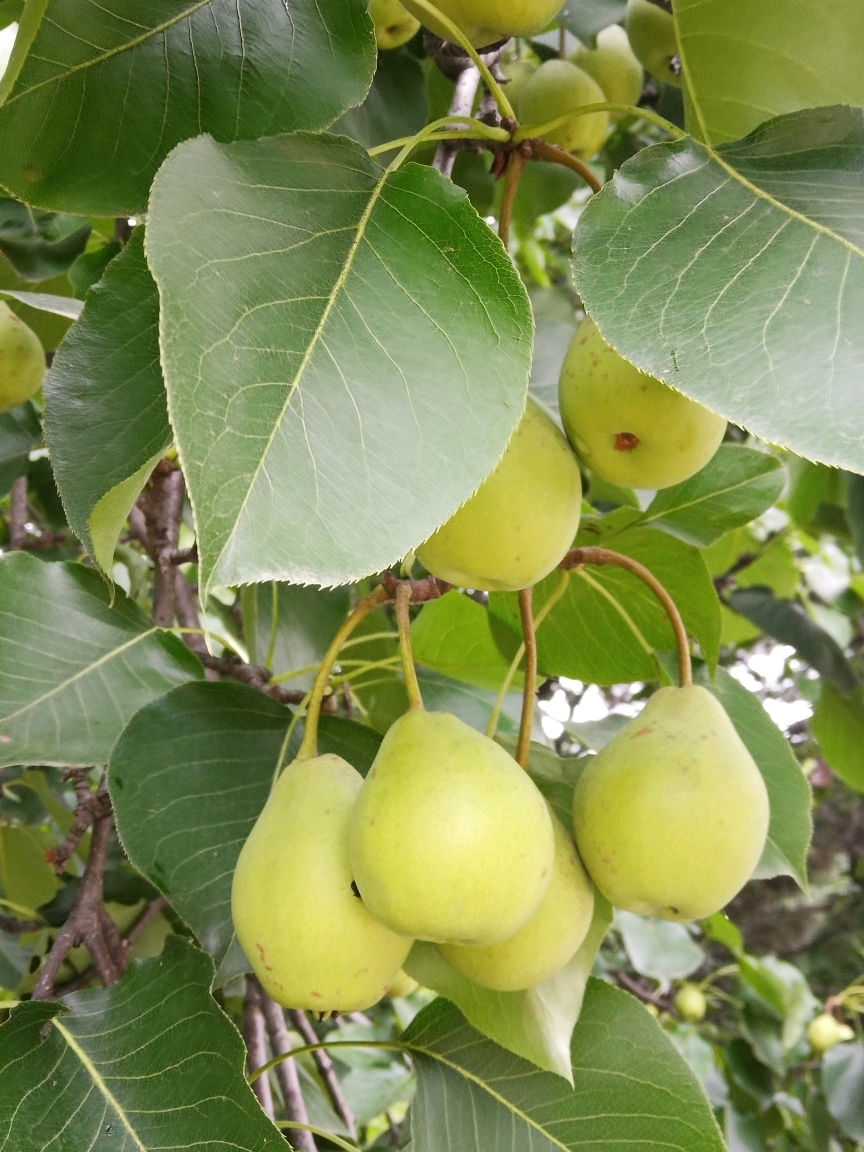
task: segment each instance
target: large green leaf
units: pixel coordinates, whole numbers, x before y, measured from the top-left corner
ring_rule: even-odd
[[[206,132],[223,141],[254,138],[297,129],[319,129],[364,97],[372,78],[376,52],[364,0],[213,0],[150,0],[145,8],[131,0],[33,0],[28,4],[10,64],[0,87],[0,184],[28,204],[91,215],[133,215],[145,208],[149,186],[163,158],[181,141]]]
[[[573,243],[577,290],[608,341],[638,366],[768,440],[789,447],[806,457],[864,472],[864,410],[859,403],[864,341],[860,317],[864,303],[864,260],[860,224],[864,193],[864,112],[840,107],[800,112],[769,122],[742,142],[711,149],[690,139],[653,146],[627,162],[582,213]]]
[[[536,1068],[496,1046],[469,1026],[456,1008],[440,998],[417,1016],[403,1037],[417,1068],[418,1086],[411,1114],[414,1152],[553,1152],[590,1148],[592,1152],[618,1152],[624,1144],[632,1152],[723,1152],[723,1142],[709,1105],[693,1072],[649,1013],[636,999],[594,978],[588,984],[580,1018],[572,1037],[571,1054],[576,1091],[562,1078]]]
[[[124,251],[111,262],[102,280],[89,291],[84,312],[59,349],[45,385],[46,413],[45,432],[54,472],[70,525],[105,573],[111,573],[114,548],[129,512],[157,461],[171,442],[165,389],[160,366],[158,340],[159,296],[143,255],[143,229],[136,230]]]
[[[500,690],[519,642],[515,634],[503,626],[482,606],[455,589],[438,600],[426,604],[412,626],[412,641],[415,660],[426,668],[457,680],[496,692]],[[513,686],[519,689],[523,678],[521,671],[514,677]]]
[[[811,793],[809,785],[785,738],[768,715],[760,701],[722,668],[717,669],[715,680],[710,679],[706,667],[700,666],[694,671],[694,680],[712,692],[723,706],[763,775],[769,796],[771,814],[767,844],[755,874],[758,879],[784,874],[793,877],[806,893],[808,887],[807,854],[812,834]]]
[[[57,1003],[33,1002],[18,1007],[0,1028],[0,1142],[10,1149],[56,1149],[97,1152],[154,1152],[182,1148],[187,1152],[211,1152],[229,1148],[238,1152],[279,1152],[286,1147],[283,1137],[268,1121],[243,1077],[245,1051],[239,1034],[211,997],[212,961],[188,942],[171,935],[161,957],[133,964],[121,983],[112,988],[77,992]]]
[[[829,681],[823,680],[811,723],[812,732],[819,741],[824,756],[830,766],[851,788],[864,794],[864,689],[858,688],[848,695],[844,695]]]
[[[9,412],[0,415],[0,497],[7,495],[16,479],[27,471],[29,453],[41,438],[42,432],[38,416],[32,403],[27,403]]]
[[[523,411],[531,358],[532,322],[527,296],[505,250],[458,189],[429,168],[412,164],[388,177],[357,144],[343,137],[298,134],[223,147],[204,137],[184,144],[169,157],[154,184],[146,245],[162,301],[162,355],[172,419],[196,516],[203,585],[283,579],[296,583],[341,584],[384,568],[424,539],[466,499],[499,459]]]
[[[230,682],[189,684],[174,690],[136,714],[118,741],[110,757],[109,782],[120,837],[133,864],[165,894],[208,952],[223,961],[234,937],[230,911],[231,878],[241,848],[268,797],[292,713],[260,691]],[[319,734],[320,751],[340,754],[365,774],[381,741],[375,731],[336,717],[323,717]],[[245,969],[243,959],[231,961],[236,971]]]
[[[713,544],[728,532],[749,523],[773,504],[782,493],[786,478],[785,469],[776,457],[742,446],[724,444],[706,466],[689,480],[657,493],[642,519],[642,524],[651,524],[689,543],[701,546]]]
[[[118,735],[137,710],[176,685],[204,675],[200,662],[177,637],[160,631],[119,588],[111,605],[111,593],[97,573],[78,564],[45,563],[20,551],[0,557],[0,765],[27,763],[58,765],[89,765],[105,762]]]
[[[770,117],[816,106],[864,103],[864,71],[861,67],[859,47],[864,39],[864,10],[858,0],[799,0],[793,5],[778,4],[775,0],[675,0],[674,9],[688,98],[688,129],[714,144],[740,139]]]

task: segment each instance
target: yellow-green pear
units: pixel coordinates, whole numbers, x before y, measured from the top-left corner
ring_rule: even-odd
[[[525,37],[541,32],[554,18],[560,9],[560,0],[474,0],[433,0],[434,6],[458,27],[474,47],[481,48],[514,36]],[[405,7],[417,17],[421,24],[445,40],[452,41],[454,36],[445,26],[412,0],[405,0]]]
[[[409,976],[401,968],[387,994],[392,998],[404,998],[410,995],[419,988],[418,982]]]
[[[849,1026],[842,1023],[829,1013],[823,1013],[812,1020],[808,1027],[807,1033],[810,1044],[816,1054],[821,1055],[840,1044],[854,1039],[855,1033]]]
[[[565,437],[539,405],[529,398],[524,414],[499,464],[458,512],[417,549],[417,558],[432,574],[455,585],[482,590],[517,590],[532,586],[554,569],[571,546],[580,521],[582,492],[581,478],[577,461]]]
[[[0,413],[5,413],[19,406],[32,397],[42,385],[46,372],[45,352],[38,337],[5,303],[0,302]]]
[[[679,52],[673,15],[649,0],[628,0],[625,26],[630,45],[635,55],[653,76],[664,83],[680,87],[682,82],[679,72],[673,62],[677,60]]]
[[[504,62],[500,68],[507,80],[505,91],[512,106],[517,108],[521,92],[525,83],[537,70],[539,66],[538,61],[525,57]]]
[[[661,489],[683,482],[704,467],[712,459],[724,436],[727,420],[629,363],[606,342],[590,317],[579,326],[564,360],[559,385],[559,403],[563,424],[571,444],[586,464],[601,479],[624,488]]]
[[[707,1010],[707,1000],[702,990],[697,986],[691,983],[684,983],[677,992],[674,999],[674,1006],[683,1019],[690,1023],[698,1023],[705,1017]]]
[[[396,49],[409,41],[417,33],[421,23],[406,10],[400,0],[371,0],[369,11],[375,26],[376,41],[379,49],[386,50]]]
[[[395,932],[420,939],[480,946],[498,943],[517,933],[537,911],[551,884],[554,859],[552,823],[546,802],[528,776],[502,747],[450,714],[412,710],[396,721],[385,736],[351,816],[349,841],[354,878],[368,911]]]
[[[663,687],[652,696],[642,711],[585,767],[574,792],[574,826],[579,853],[596,886],[616,908],[676,922],[702,919],[722,909],[750,879],[765,846],[769,821],[769,801],[762,775],[719,701],[703,687],[691,685],[683,688]]]
[[[643,91],[644,81],[643,67],[633,52],[626,33],[620,25],[614,24],[598,32],[595,49],[582,44],[570,55],[569,60],[591,76],[604,92],[606,101],[631,105],[637,105]],[[627,113],[609,113],[613,121],[620,120]]]
[[[340,757],[330,754],[292,763],[279,778],[241,852],[233,878],[232,914],[237,937],[254,971],[270,996],[284,1006],[324,1012],[362,1010],[379,1001],[392,985],[413,943],[376,921],[353,890],[348,848],[348,818],[363,782],[358,772]]]
[[[607,98],[599,84],[586,72],[569,61],[552,59],[544,62],[524,84],[520,93],[518,112],[520,121],[526,126],[540,127],[584,106],[606,102]],[[609,112],[601,111],[582,115],[573,115],[555,128],[544,133],[543,138],[569,152],[577,154],[584,159],[590,159],[601,150],[608,134],[610,122]]]
[[[552,820],[555,843],[555,860],[551,886],[540,908],[522,929],[502,943],[488,947],[473,948],[439,944],[439,950],[451,966],[477,984],[500,991],[513,991],[533,987],[552,977],[570,961],[585,939],[592,920],[594,904],[594,888],[584,869],[572,840],[554,814]]]

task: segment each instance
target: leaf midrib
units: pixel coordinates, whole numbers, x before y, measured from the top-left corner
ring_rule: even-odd
[[[778,461],[778,467],[747,478],[739,482],[713,491],[706,495],[690,501],[672,506],[650,516],[650,506],[646,511],[643,517],[638,523],[640,527],[654,522],[689,510],[709,501],[755,484],[778,471],[780,466]]]

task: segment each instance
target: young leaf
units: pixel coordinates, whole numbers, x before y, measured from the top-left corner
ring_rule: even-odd
[[[180,146],[167,160],[153,185],[146,251],[162,301],[162,355],[172,419],[197,520],[202,587],[276,579],[327,586],[345,583],[392,565],[457,510],[498,461],[523,411],[530,364],[532,323],[527,296],[505,250],[459,190],[429,168],[411,164],[388,177],[358,145],[343,137],[299,134],[222,147],[203,137]]]
[[[811,459],[864,472],[864,411],[858,402],[864,339],[859,319],[864,299],[864,256],[858,226],[864,198],[864,111],[840,107],[797,112],[769,122],[742,141],[714,149],[689,139],[647,148],[630,160],[585,208],[573,241],[576,287],[607,340],[639,367],[773,443],[782,444]]]
[[[163,158],[181,141],[207,132],[221,141],[254,138],[297,129],[320,129],[364,97],[374,72],[375,51],[364,0],[292,0],[290,7],[279,0],[163,0],[143,7],[132,0],[111,0],[109,8],[84,0],[40,0],[29,8],[0,89],[1,184],[29,204],[88,215],[131,216],[144,210],[151,181]]]
[[[127,516],[156,463],[172,441],[165,391],[159,360],[159,297],[143,255],[143,229],[137,228],[126,247],[109,265],[102,280],[89,291],[84,313],[63,342],[55,358],[45,386],[46,413],[45,432],[54,471],[71,527],[104,572],[111,575],[114,549]]]
[[[105,762],[116,738],[137,710],[176,685],[203,676],[201,663],[178,638],[155,628],[141,610],[118,589],[111,607],[109,590],[95,571],[76,564],[45,563],[26,553],[16,552],[0,557],[0,764],[90,765]]]
[[[32,1002],[19,1006],[0,1028],[0,1135],[9,1148],[126,1149],[147,1152],[181,1147],[188,1152],[206,1152],[219,1146],[243,1152],[281,1152],[285,1140],[266,1118],[244,1078],[244,1049],[241,1037],[210,996],[213,962],[186,941],[171,935],[162,956],[132,965],[120,985],[70,994],[59,1002]]]

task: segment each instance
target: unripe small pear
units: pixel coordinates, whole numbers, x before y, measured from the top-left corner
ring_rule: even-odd
[[[508,82],[505,87],[506,94],[512,106],[517,109],[522,89],[525,83],[538,69],[539,65],[536,61],[524,58],[507,61],[501,65],[501,69]]]
[[[385,736],[351,814],[349,843],[354,879],[369,912],[396,933],[426,940],[482,946],[499,943],[517,933],[535,913],[550,887],[555,853],[548,805],[528,776],[504,749],[451,714],[412,710],[396,721]]]
[[[414,16],[410,14],[399,0],[371,0],[369,11],[375,26],[376,39],[379,49],[386,50],[396,49],[409,41],[419,29],[420,23]]]
[[[569,61],[548,60],[525,82],[521,89],[518,110],[520,120],[525,126],[540,127],[587,105],[607,102],[607,98],[599,84],[586,72]],[[608,134],[610,120],[608,111],[573,115],[558,126],[544,133],[544,139],[587,160],[592,158],[602,148]]]
[[[526,411],[499,464],[458,512],[417,549],[417,558],[436,577],[458,586],[482,590],[517,590],[532,586],[554,569],[571,546],[578,529],[581,512],[582,488],[578,463],[568,443],[550,417],[529,397]]]
[[[690,1023],[698,1023],[705,1017],[707,1010],[707,1000],[702,990],[697,986],[691,983],[685,983],[679,989],[674,999],[674,1006],[683,1019]]]
[[[635,55],[653,76],[664,83],[679,87],[683,83],[674,63],[678,56],[678,46],[673,15],[649,0],[628,0],[625,26],[630,44]]]
[[[514,36],[523,37],[531,36],[541,31],[554,19],[560,8],[560,0],[450,0],[434,0],[435,7],[458,27],[475,48],[481,48]],[[405,0],[405,5],[422,24],[444,40],[453,41],[453,35],[446,26],[438,21],[425,10],[410,0]]]
[[[24,403],[34,395],[42,385],[46,372],[45,352],[39,339],[29,326],[14,313],[5,302],[0,302],[0,413],[8,412]]]
[[[535,914],[522,929],[503,943],[484,948],[469,948],[450,945],[439,945],[440,952],[452,967],[477,984],[500,991],[514,991],[536,986],[554,976],[570,961],[585,939],[591,924],[594,906],[594,888],[580,861],[573,840],[553,814],[552,821],[555,843],[555,860],[552,880],[548,893]]]
[[[587,317],[577,330],[564,361],[559,382],[559,402],[563,425],[573,448],[596,475],[607,482],[626,488],[661,489],[683,482],[704,467],[716,453],[725,433],[727,420],[632,365],[606,342],[594,322]]]
[[[388,995],[392,998],[404,998],[409,996],[418,989],[419,985],[417,981],[407,975],[404,970],[400,970],[393,983],[388,991]]]
[[[823,1013],[812,1020],[808,1027],[808,1038],[813,1051],[820,1055],[840,1044],[854,1039],[854,1032],[852,1028],[840,1022],[830,1013]]]
[[[637,105],[644,86],[644,73],[642,65],[633,52],[626,33],[620,25],[614,24],[598,32],[595,49],[582,44],[570,55],[569,60],[591,76],[600,86],[608,102]],[[609,115],[613,121],[620,120],[626,113],[614,112]]]

